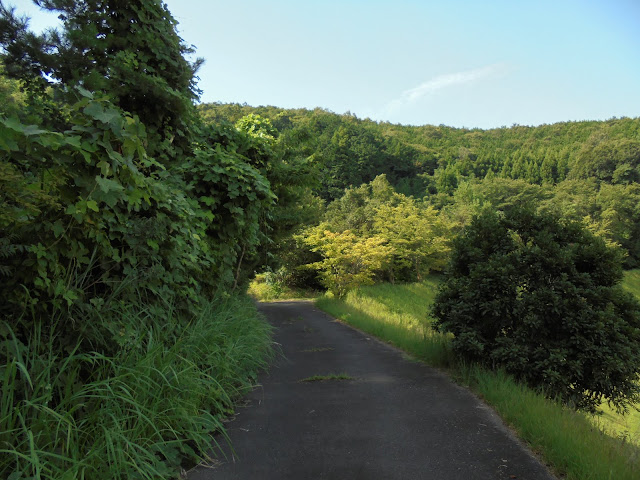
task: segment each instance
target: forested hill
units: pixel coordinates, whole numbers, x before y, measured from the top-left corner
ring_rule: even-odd
[[[268,119],[278,131],[280,152],[297,165],[306,165],[316,182],[312,192],[328,203],[340,200],[348,189],[352,191],[384,174],[397,193],[412,197],[434,207],[455,223],[464,225],[482,204],[502,211],[518,204],[554,212],[563,217],[584,222],[593,231],[622,247],[626,253],[626,267],[640,266],[640,118],[625,118],[602,121],[568,122],[531,127],[517,125],[489,130],[455,128],[443,126],[404,126],[359,119],[350,113],[340,115],[323,110],[287,109],[229,104],[201,104],[198,108],[204,118],[213,123],[228,121],[235,122],[251,113],[254,122],[261,117]]]
[[[285,109],[267,106],[253,107],[247,105],[210,103],[198,106],[202,115],[212,122],[229,121],[234,123],[243,116],[253,113],[270,119],[290,148],[311,157],[322,172],[322,185],[318,193],[327,200],[340,197],[346,187],[361,185],[384,173],[399,192],[420,197],[427,193],[452,193],[460,182],[470,178],[481,179],[493,175],[504,178],[521,179],[533,184],[556,184],[565,180],[594,178],[598,182],[628,184],[640,181],[640,118],[625,118],[600,121],[566,122],[535,127],[517,125],[488,130],[457,128],[442,126],[406,126],[360,119],[348,113],[340,115],[321,109]]]

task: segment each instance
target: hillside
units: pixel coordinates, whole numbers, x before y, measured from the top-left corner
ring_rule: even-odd
[[[479,205],[486,204],[501,210],[517,205],[527,205],[556,212],[562,216],[584,222],[611,242],[622,246],[626,255],[626,267],[631,268],[640,265],[640,118],[623,118],[604,121],[567,122],[533,127],[516,125],[492,130],[464,129],[441,126],[405,126],[360,119],[348,113],[340,115],[325,110],[287,109],[230,104],[201,104],[197,108],[205,120],[211,123],[236,122],[249,114],[270,120],[279,135],[278,143],[281,154],[291,162],[303,162],[311,172],[313,192],[327,203],[340,199],[348,188],[367,184],[383,173],[397,193],[416,198],[465,222]]]

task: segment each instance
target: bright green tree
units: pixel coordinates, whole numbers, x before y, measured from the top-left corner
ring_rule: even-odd
[[[389,278],[393,283],[399,271],[408,270],[413,274],[401,279],[421,280],[433,269],[441,270],[448,259],[448,254],[450,250],[448,237],[449,232],[444,220],[432,206],[421,206],[413,199],[395,194],[402,199],[395,204],[385,203],[376,208],[373,227],[375,234],[384,239],[386,243],[392,250],[393,259],[389,267]]]
[[[385,245],[385,239],[377,236],[362,238],[347,230],[343,232],[337,233],[329,231],[327,223],[323,223],[306,231],[302,237],[303,241],[310,246],[311,250],[322,254],[322,260],[308,266],[318,270],[323,283],[328,290],[338,297],[343,297],[348,291],[363,285],[373,284],[374,277],[385,265],[389,261],[392,251],[391,247]]]

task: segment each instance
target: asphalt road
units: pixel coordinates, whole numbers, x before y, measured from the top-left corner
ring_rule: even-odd
[[[550,480],[555,478],[514,436],[494,412],[465,389],[454,384],[443,374],[427,366],[409,359],[403,353],[333,319],[306,302],[260,304],[260,309],[276,328],[275,340],[281,345],[283,354],[270,371],[260,375],[261,385],[248,395],[247,403],[227,426],[234,449],[225,448],[226,459],[221,453],[212,465],[199,466],[189,472],[189,480],[262,479],[409,479],[486,480],[495,479]],[[315,375],[327,376],[333,374],[346,374],[350,379],[314,381],[301,381]]]

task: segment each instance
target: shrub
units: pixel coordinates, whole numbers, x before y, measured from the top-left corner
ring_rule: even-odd
[[[620,251],[610,247],[576,222],[565,221],[553,216],[520,209],[504,215],[488,212],[476,217],[454,242],[454,250],[447,277],[437,296],[433,309],[437,328],[454,333],[453,350],[464,359],[504,368],[516,377],[573,407],[592,410],[604,399],[621,409],[640,399],[637,381],[640,370],[640,304],[619,285],[622,275]]]

